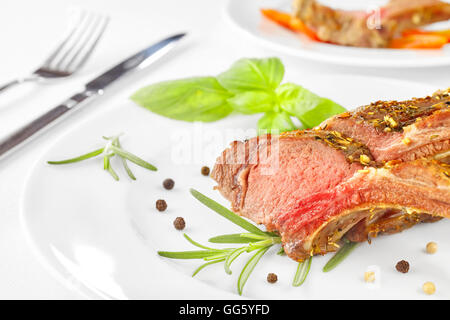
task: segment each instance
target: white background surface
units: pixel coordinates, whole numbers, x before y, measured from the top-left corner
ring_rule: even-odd
[[[73,78],[49,85],[28,85],[0,96],[0,136],[4,135],[58,103],[75,91],[88,79],[122,59],[168,34],[186,30],[191,36],[180,49],[157,65],[124,81],[122,86],[114,87],[98,106],[94,104],[74,115],[22,150],[7,158],[0,161],[0,299],[75,299],[79,297],[52,278],[37,261],[25,242],[19,221],[19,208],[21,193],[29,168],[44,151],[59,137],[82,121],[108,108],[108,101],[125,98],[142,85],[165,79],[206,74],[215,74],[223,70],[239,57],[250,56],[260,57],[278,55],[287,66],[287,75],[301,73],[305,78],[315,73],[358,73],[419,81],[434,85],[436,89],[450,87],[450,67],[443,68],[398,70],[392,69],[356,69],[302,61],[262,48],[236,33],[222,19],[224,1],[202,0],[184,1],[180,0],[76,1],[47,0],[33,1],[3,0],[0,5],[0,37],[2,44],[0,55],[0,83],[25,74],[39,64],[46,56],[63,31],[66,24],[68,9],[72,7],[81,7],[109,14],[111,18],[111,23],[97,50],[83,70]]]

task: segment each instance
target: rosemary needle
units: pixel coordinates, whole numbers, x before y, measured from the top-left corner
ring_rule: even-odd
[[[157,171],[157,168],[152,165],[151,164],[132,154],[124,150],[113,145],[111,145],[109,149],[118,155],[129,160],[130,161],[140,166],[153,171]]]
[[[136,180],[136,178],[133,173],[129,167],[126,159],[125,158],[121,158],[124,168],[128,175],[132,180]],[[121,148],[121,146],[120,142],[118,138],[117,137],[113,143],[114,144],[119,148]]]
[[[224,258],[222,259],[216,260],[207,262],[201,265],[193,272],[192,277],[193,277],[200,271],[207,266],[213,264],[219,263],[224,261],[226,259]]]
[[[244,267],[238,279],[238,293],[242,296],[243,288],[248,279],[250,275],[261,258],[268,250],[271,247],[264,247],[260,249],[249,259],[249,260]]]
[[[294,277],[292,285],[296,287],[302,285],[306,279],[307,276],[309,272],[312,260],[312,256],[310,258],[304,261],[299,263],[298,266],[297,271]]]
[[[49,161],[46,163],[56,165],[64,164],[73,163],[85,160],[91,158],[92,158],[101,154],[104,152],[104,148],[101,148],[96,150],[80,156],[73,158],[60,161]]]
[[[158,251],[159,255],[164,257],[176,259],[203,259],[208,257],[217,255],[220,251],[216,250],[196,250],[192,251],[171,252],[163,251]]]
[[[224,235],[221,235],[210,238],[208,241],[212,243],[244,243],[255,242],[259,241],[258,239],[250,238],[244,236],[244,234],[228,234]]]
[[[215,201],[207,197],[194,189],[190,189],[191,194],[198,200],[206,206],[213,210],[217,213],[221,215],[235,224],[252,233],[257,235],[268,236],[268,234],[246,220],[240,217],[231,211],[227,209]]]
[[[105,156],[104,158],[106,170],[110,173],[113,178],[117,181],[119,180],[119,178],[117,174],[111,166],[110,163],[110,156]]]
[[[242,253],[247,252],[248,248],[246,247],[240,247],[242,248],[237,248],[230,253],[227,257],[225,261],[224,267],[227,274],[231,274],[232,273],[231,269],[231,265],[234,260],[239,257]]]
[[[208,247],[204,246],[190,238],[187,234],[183,234],[183,235],[189,242],[195,246],[196,246],[203,249],[210,250],[215,250],[215,249]]]
[[[335,254],[327,263],[323,268],[323,272],[327,272],[332,270],[333,269],[343,261],[354,249],[358,244],[357,242],[351,242],[347,240],[344,246],[341,247]]]

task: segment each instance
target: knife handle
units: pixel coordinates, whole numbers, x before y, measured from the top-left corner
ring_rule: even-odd
[[[2,157],[16,149],[27,142],[34,136],[41,132],[59,119],[66,113],[89,98],[93,96],[93,92],[86,91],[81,93],[76,94],[59,105],[53,108],[16,131],[0,141],[0,157]]]

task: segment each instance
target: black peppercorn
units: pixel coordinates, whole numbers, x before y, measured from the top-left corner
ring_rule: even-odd
[[[167,204],[165,200],[160,199],[156,201],[156,209],[161,212],[166,210],[167,208]]]
[[[168,190],[174,189],[173,188],[175,183],[174,180],[173,180],[169,178],[170,179],[165,179],[163,182],[163,187]]]
[[[181,217],[177,217],[174,221],[174,227],[178,230],[182,230],[184,229],[186,224],[184,219]]]
[[[210,173],[210,168],[206,166],[203,166],[201,169],[201,174],[205,176],[208,176]]]
[[[269,283],[273,283],[277,282],[278,279],[276,274],[272,273],[269,273],[267,276],[267,280]]]
[[[402,273],[407,273],[409,271],[409,267],[410,267],[408,262],[404,260],[400,260],[396,265],[397,272],[398,271]]]

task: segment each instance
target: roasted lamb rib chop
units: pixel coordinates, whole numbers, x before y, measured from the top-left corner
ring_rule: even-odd
[[[448,126],[441,128],[447,134],[447,140],[439,140],[442,147],[435,143],[433,148],[422,149],[420,156],[429,157],[408,161],[394,160],[382,161],[382,152],[375,156],[372,151],[374,145],[369,147],[359,141],[337,131],[329,131],[321,129],[287,132],[277,136],[260,136],[244,142],[235,142],[219,157],[211,176],[218,182],[217,189],[230,201],[235,212],[260,224],[264,224],[268,230],[277,232],[281,235],[284,249],[291,258],[301,261],[310,256],[337,250],[342,236],[354,241],[365,241],[384,233],[395,233],[421,222],[437,221],[442,217],[450,217],[450,166],[433,158],[437,151],[448,151]],[[421,113],[424,121],[435,116],[435,111],[426,115]],[[426,125],[415,130],[428,130]]]
[[[379,8],[379,16],[373,16],[373,13],[368,13],[364,11],[347,11],[334,9],[320,4],[315,0],[294,0],[293,4],[294,8],[294,15],[307,25],[311,29],[316,32],[319,39],[325,42],[329,42],[342,45],[362,47],[387,47],[391,39],[400,34],[404,30],[416,28],[436,22],[450,19],[450,4],[439,0],[391,0],[386,6]],[[376,21],[370,21],[373,17]]]

